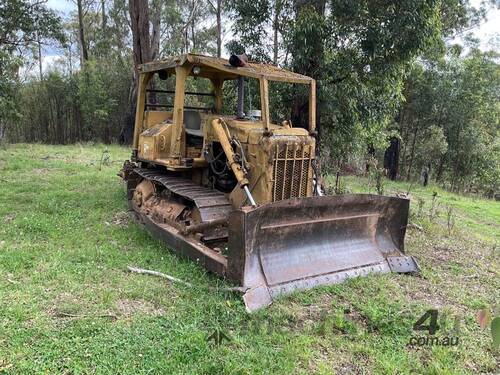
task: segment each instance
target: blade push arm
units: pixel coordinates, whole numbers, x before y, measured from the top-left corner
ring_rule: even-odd
[[[248,187],[249,182],[241,165],[237,160],[236,156],[231,145],[229,134],[227,127],[224,126],[220,118],[212,120],[212,126],[221,145],[228,161],[229,165],[233,172],[240,186],[244,190],[249,202],[252,206],[256,206],[256,203],[253,198]]]

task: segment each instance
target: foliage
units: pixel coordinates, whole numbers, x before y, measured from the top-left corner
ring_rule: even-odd
[[[53,11],[47,8],[44,2],[28,0],[5,0],[0,5],[0,20],[3,20],[0,24],[0,47],[3,49],[12,49],[18,46],[26,45],[31,42],[37,41],[41,38],[49,38],[57,40],[64,40],[61,28],[60,19]]]
[[[473,50],[465,57],[461,57],[456,50],[451,50],[446,59],[437,62],[425,63],[416,63],[408,78],[406,90],[407,101],[402,108],[398,121],[401,131],[403,143],[402,160],[403,170],[409,178],[419,173],[421,166],[430,164],[438,180],[449,180],[451,189],[472,191],[480,190],[490,196],[498,192],[498,177],[500,173],[500,165],[498,161],[498,153],[500,110],[498,105],[500,88],[500,67],[497,62],[498,57],[496,53]]]
[[[22,59],[18,53],[19,49],[35,41],[39,43],[44,39],[64,41],[64,36],[61,29],[60,18],[40,1],[14,0],[7,0],[0,3],[0,142],[2,142],[5,134],[8,121],[14,121],[18,118],[19,104],[16,94],[18,83],[16,77],[22,64]]]
[[[101,60],[100,62],[92,61],[88,62],[78,75],[78,97],[82,114],[83,124],[84,140],[99,139],[107,143],[118,140],[118,131],[120,125],[123,121],[124,114],[122,110],[126,105],[128,97],[128,89],[130,86],[130,80],[124,79],[128,71],[128,66],[120,66],[117,62],[113,61],[115,69],[110,70],[105,62]]]

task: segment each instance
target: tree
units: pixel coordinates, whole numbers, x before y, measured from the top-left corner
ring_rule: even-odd
[[[384,1],[307,0],[283,1],[261,0],[257,1],[237,0],[230,6],[235,18],[233,31],[236,37],[231,46],[234,50],[244,48],[253,60],[272,61],[276,55],[275,32],[271,42],[266,30],[270,29],[279,10],[284,21],[280,23],[279,32],[283,37],[284,65],[295,71],[309,75],[318,80],[317,117],[319,140],[331,149],[334,158],[341,158],[350,151],[364,149],[369,145],[381,148],[387,143],[385,126],[391,122],[403,97],[402,92],[406,68],[413,59],[440,44],[443,38],[468,23],[467,3],[461,0],[388,2]],[[291,114],[292,122],[298,126],[306,126],[307,108],[304,95],[295,90]]]
[[[85,40],[84,26],[83,15],[83,11],[82,0],[77,0],[78,15],[79,33],[80,56],[80,60],[82,67],[88,59],[88,53],[87,46]]]
[[[152,60],[154,48],[151,42],[150,28],[149,9],[148,3],[140,0],[129,0],[129,12],[131,24],[132,36],[132,44],[134,68],[132,84],[130,90],[128,115],[123,125],[120,137],[121,142],[127,144],[131,143],[132,139],[135,119],[136,100],[138,85],[138,66]],[[156,35],[152,39],[156,41]]]
[[[492,195],[498,187],[490,177],[500,175],[500,167],[494,153],[498,143],[498,129],[500,110],[497,105],[500,91],[500,68],[497,62],[498,54],[491,52],[484,53],[474,48],[467,56],[461,56],[461,48],[452,47],[448,51],[446,59],[415,63],[408,77],[405,93],[406,101],[402,107],[398,121],[403,145],[401,163],[406,170],[406,178],[413,178],[424,164],[429,163],[437,181],[449,180],[452,189],[459,191],[477,189],[482,185],[485,193]]]
[[[208,2],[212,8],[216,15],[216,24],[217,46],[217,57],[221,58],[222,48],[222,0],[216,0],[215,4],[214,1],[208,0]]]
[[[37,1],[15,0],[8,0],[0,3],[0,143],[5,135],[7,120],[18,117],[18,103],[15,99],[16,94],[17,76],[19,68],[22,64],[22,58],[17,52],[21,48],[25,48],[34,43],[41,43],[43,38],[62,41],[64,37],[62,33],[60,19],[42,3]]]

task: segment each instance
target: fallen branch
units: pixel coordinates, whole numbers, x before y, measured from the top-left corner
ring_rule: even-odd
[[[131,272],[142,274],[147,274],[167,279],[167,280],[178,283],[191,288],[196,288],[193,284],[163,273],[156,271],[144,269],[128,266],[127,269]],[[213,291],[219,291],[238,292],[242,293],[246,292],[247,288],[241,287],[225,287],[219,288],[207,287],[206,289]],[[203,288],[202,286],[197,288]]]
[[[58,317],[81,318],[92,317],[94,317],[100,318],[107,317],[114,319],[118,319],[117,318],[115,315],[111,314],[107,314],[91,315],[82,315],[72,314],[63,312],[59,312],[55,314]]]
[[[148,274],[164,278],[169,280],[170,281],[180,283],[184,285],[190,287],[194,287],[191,283],[184,281],[169,275],[156,271],[144,269],[128,266],[127,268],[129,271],[141,274]]]
[[[424,230],[423,227],[414,223],[409,223],[407,226],[407,228],[412,228],[416,229],[420,231],[423,231]]]
[[[474,279],[479,277],[478,275],[474,274],[472,275],[465,275],[461,277],[464,279]]]

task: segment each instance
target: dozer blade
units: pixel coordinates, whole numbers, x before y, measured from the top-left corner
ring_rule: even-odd
[[[278,295],[290,293],[297,289],[306,289],[321,285],[341,282],[347,278],[365,275],[372,272],[418,272],[418,266],[414,259],[403,255],[403,245],[410,202],[406,199],[373,195],[339,195],[285,200],[253,208],[246,207],[232,212],[229,222],[229,237],[228,276],[239,281],[248,290],[243,297],[248,311],[252,311],[267,305]]]

